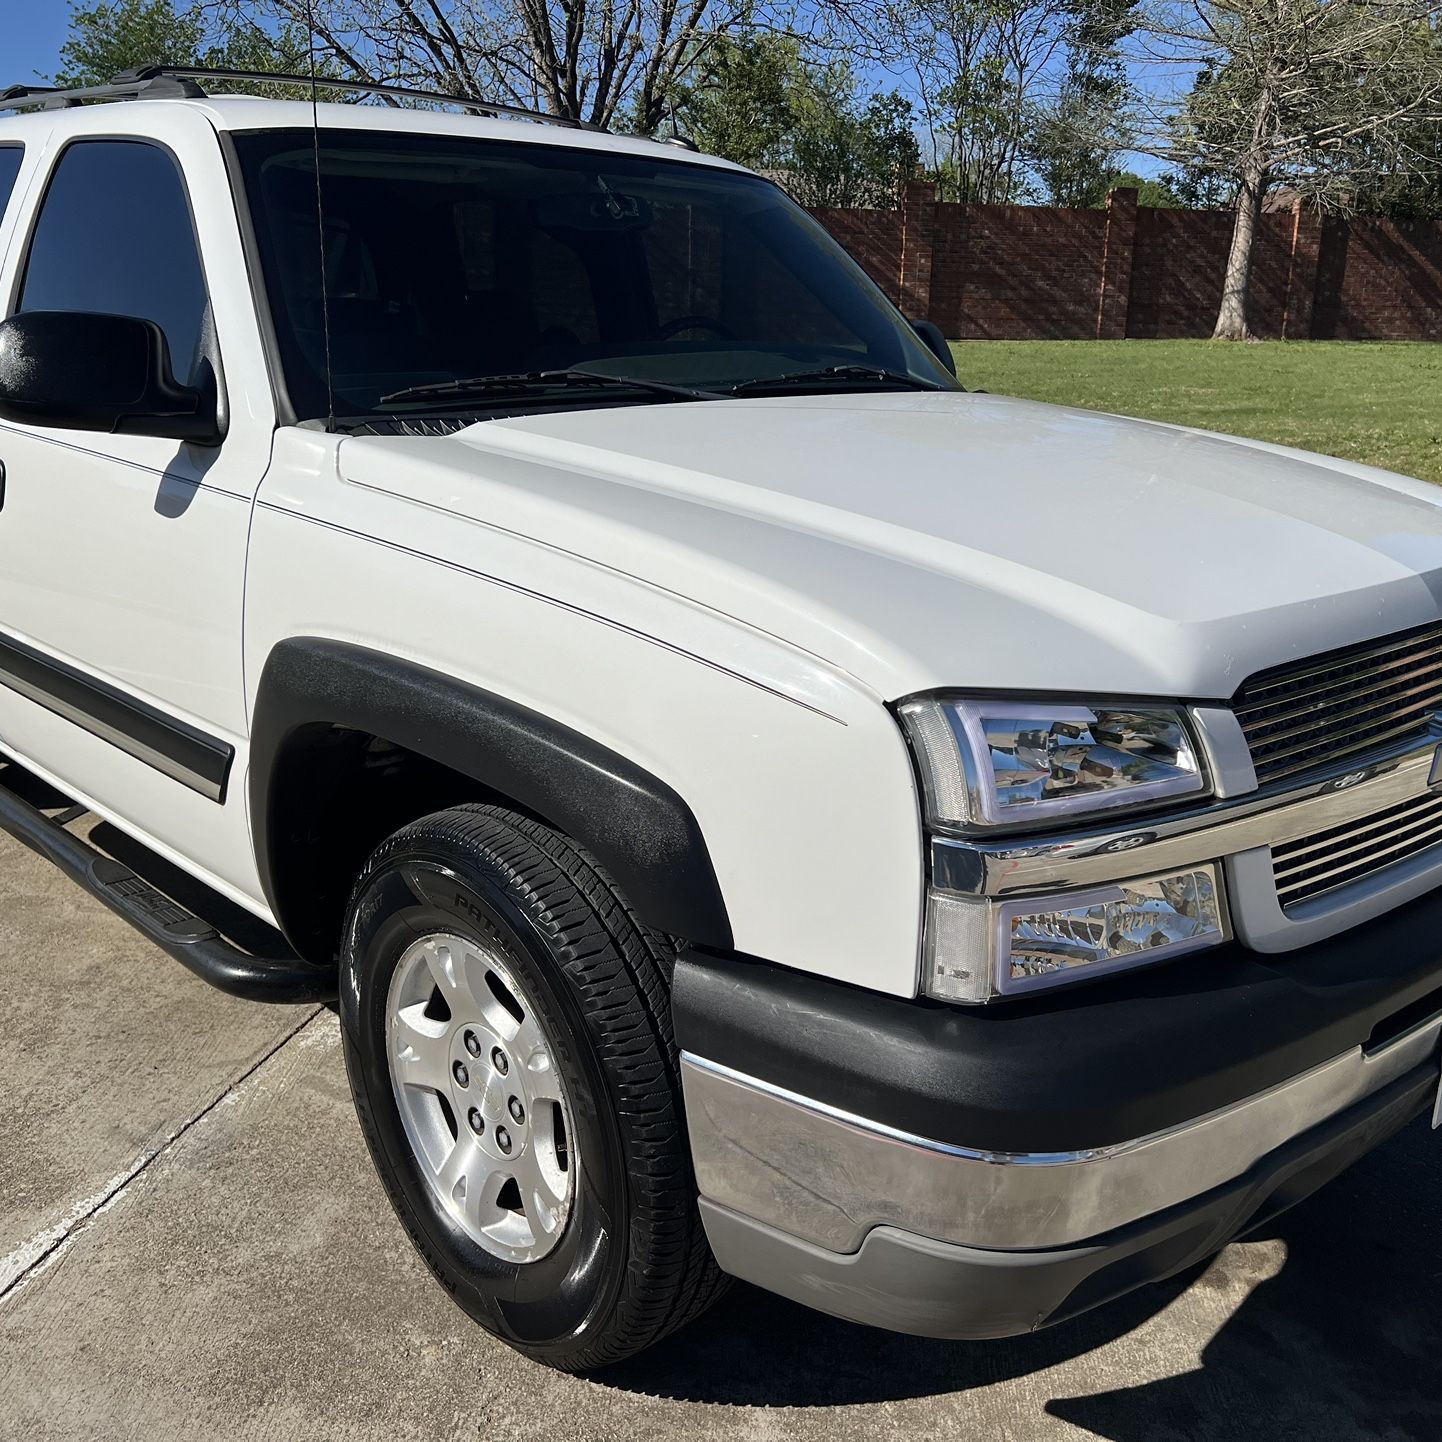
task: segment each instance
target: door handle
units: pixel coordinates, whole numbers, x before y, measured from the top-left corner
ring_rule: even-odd
[[[3,510],[6,496],[6,469],[3,460],[0,460],[0,510]]]

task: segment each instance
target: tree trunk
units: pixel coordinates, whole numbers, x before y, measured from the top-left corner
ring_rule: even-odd
[[[1249,165],[1243,175],[1237,197],[1235,221],[1225,272],[1222,299],[1212,339],[1217,340],[1246,340],[1252,338],[1249,322],[1249,289],[1255,240],[1265,184],[1265,172]]]
[[[1249,322],[1249,291],[1255,241],[1262,203],[1268,179],[1265,146],[1272,123],[1270,92],[1264,89],[1258,100],[1251,145],[1243,159],[1235,210],[1234,227],[1226,267],[1220,308],[1212,339],[1217,340],[1247,340],[1252,338]]]

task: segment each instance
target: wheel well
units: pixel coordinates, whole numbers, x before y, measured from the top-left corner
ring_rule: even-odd
[[[395,656],[326,638],[296,637],[275,644],[261,675],[252,718],[248,796],[259,878],[277,920],[301,954],[325,962],[337,956],[346,900],[364,859],[381,839],[422,814],[471,800],[498,803],[545,824],[588,849],[650,928],[723,950],[732,947],[732,930],[717,876],[696,816],[676,789],[625,755],[517,701]]]
[[[388,836],[409,823],[444,808],[468,802],[499,803],[528,816],[534,814],[467,775],[371,733],[333,725],[311,725],[296,731],[277,761],[269,826],[274,873],[278,882],[278,918],[291,942],[309,961],[330,962],[338,957],[346,907],[351,889],[367,858]]]

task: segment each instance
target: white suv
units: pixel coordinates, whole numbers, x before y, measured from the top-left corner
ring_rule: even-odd
[[[90,93],[11,92],[0,132],[0,750],[77,802],[58,814],[0,788],[0,820],[214,985],[260,1000],[338,999],[359,1121],[401,1221],[447,1290],[486,1328],[553,1366],[588,1370],[635,1352],[697,1314],[732,1274],[851,1319],[937,1336],[998,1336],[1043,1325],[1184,1267],[1310,1190],[1434,1102],[1442,1025],[1442,736],[1442,508],[1429,485],[1280,447],[962,391],[936,332],[908,324],[834,242],[768,180],[684,148],[515,116],[205,96],[196,73],[151,69]],[[68,829],[86,808],[144,846],[122,865]],[[165,894],[175,869],[255,920],[247,929]]]

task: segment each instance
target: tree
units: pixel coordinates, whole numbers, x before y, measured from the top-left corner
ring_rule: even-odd
[[[1076,0],[1066,40],[1066,70],[1062,88],[1054,100],[1033,106],[1027,147],[1030,161],[1046,188],[1048,199],[1055,205],[1090,208],[1103,204],[1108,190],[1116,184],[1117,161],[1128,140],[1126,119],[1131,87],[1120,45],[1133,29],[1135,0]]]
[[[149,63],[287,72],[302,71],[309,58],[305,35],[289,29],[274,33],[252,24],[225,27],[212,24],[198,7],[177,11],[171,0],[102,0],[97,5],[72,5],[69,34],[60,51],[62,64],[54,83],[71,86],[104,84],[125,71]]]
[[[913,129],[914,117],[910,102],[898,93],[875,94],[859,105],[855,78],[844,63],[833,63],[814,77],[814,83],[793,95],[793,110],[797,123],[791,144],[792,163],[786,183],[798,202],[811,207],[889,207],[895,203],[902,183],[917,173],[919,149]]]
[[[393,83],[540,108],[557,116],[608,127],[624,115],[646,134],[663,125],[678,91],[721,37],[735,33],[756,18],[757,0],[203,0],[208,11],[223,18],[231,30],[243,23],[305,30],[313,19],[317,49],[337,74],[371,83]]]
[[[1367,182],[1385,177],[1393,181],[1422,172],[1430,162],[1417,142],[1418,130],[1442,124],[1442,52],[1435,39],[1440,0],[1159,0],[1144,24],[1152,59],[1171,59],[1202,68],[1183,104],[1168,115],[1162,152],[1191,172],[1217,175],[1235,187],[1235,217],[1214,338],[1243,339],[1250,337],[1248,305],[1253,252],[1263,200],[1270,185],[1281,183],[1323,206],[1347,207]]]
[[[1102,114],[1101,91],[1121,78],[1115,43],[1126,32],[1132,0],[895,0],[878,8],[890,37],[874,41],[888,50],[888,58],[910,71],[925,125],[929,161],[943,199],[986,203],[1013,201],[1028,194],[1036,158],[1043,150],[1056,162],[1057,174],[1077,160],[1080,117]],[[1117,105],[1113,105],[1102,146],[1101,169],[1113,149]],[[1085,152],[1093,136],[1079,144]]]
[[[1418,153],[1426,157],[1426,163],[1400,175],[1374,175],[1361,182],[1354,197],[1354,209],[1360,213],[1380,215],[1399,221],[1442,220],[1442,126],[1432,125],[1420,129],[1414,145]]]
[[[54,82],[65,87],[104,84],[126,70],[150,62],[196,65],[205,36],[205,23],[193,12],[177,13],[170,0],[115,0],[86,7],[72,6],[69,35],[60,50],[61,65]]]
[[[1442,219],[1442,125],[1423,118],[1406,124],[1399,140],[1417,156],[1417,163],[1398,173],[1389,173],[1375,166],[1368,166],[1356,179],[1353,206],[1359,213],[1383,215],[1401,221]],[[1433,46],[1442,57],[1442,26],[1433,32]]]
[[[926,116],[938,190],[944,199],[984,203],[1005,202],[1020,198],[1026,169],[1026,139],[1035,90],[1063,50],[1068,32],[1068,0],[917,0],[896,17],[899,33],[906,37]]]
[[[886,206],[894,205],[900,184],[916,172],[919,156],[911,104],[897,93],[863,96],[851,67],[841,59],[822,64],[808,60],[795,37],[762,34],[722,41],[713,48],[704,70],[678,99],[678,115],[689,135],[707,150],[776,176],[800,203],[813,207]]]
[[[1169,177],[1146,177],[1131,171],[1114,171],[1109,178],[1108,191],[1123,188],[1137,189],[1139,206],[1155,209],[1166,209],[1183,208],[1185,203],[1174,188]]]
[[[799,47],[791,39],[771,34],[724,40],[715,45],[691,82],[675,95],[675,111],[688,136],[706,150],[753,169],[778,170],[786,164],[786,142],[793,129],[792,99],[801,66]]]

